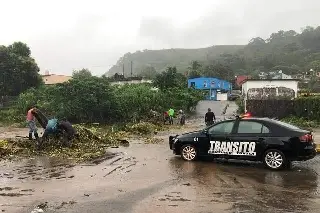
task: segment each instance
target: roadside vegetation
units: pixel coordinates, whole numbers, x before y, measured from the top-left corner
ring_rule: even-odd
[[[292,30],[272,33],[268,39],[254,38],[246,46],[216,46],[199,50],[183,50],[175,51],[169,50],[128,53],[118,61],[116,65],[111,69],[111,74],[122,70],[122,65],[128,65],[130,61],[134,62],[133,74],[150,78],[154,82],[135,85],[111,86],[109,77],[94,77],[88,69],[74,70],[73,79],[63,83],[49,86],[45,85],[39,73],[39,68],[31,54],[30,48],[22,42],[16,42],[8,46],[0,46],[0,124],[6,126],[25,127],[25,121],[26,111],[28,107],[35,104],[49,118],[66,118],[74,124],[79,124],[78,129],[82,137],[79,141],[75,141],[71,147],[63,148],[56,142],[50,143],[42,150],[45,154],[65,156],[80,159],[87,159],[102,156],[106,147],[114,146],[120,141],[121,137],[126,137],[131,134],[138,135],[146,135],[148,143],[157,142],[152,140],[152,134],[165,128],[162,124],[163,112],[171,108],[177,111],[183,109],[187,114],[193,112],[197,103],[205,96],[201,92],[187,88],[187,76],[191,78],[203,76],[212,76],[232,81],[236,75],[250,75],[256,78],[259,73],[280,70],[287,74],[294,75],[307,71],[311,68],[315,71],[320,71],[320,28],[306,27],[300,34]],[[294,111],[287,110],[287,114],[283,116],[286,121],[302,126],[312,127],[317,126],[320,121],[319,98],[307,98],[294,100]],[[40,154],[33,146],[30,140],[24,143],[16,140],[4,140],[0,142],[0,156],[8,156],[18,154]],[[314,77],[308,86],[311,92],[316,88],[317,82]],[[245,109],[239,98],[238,102],[240,114]],[[99,124],[99,132],[95,131],[94,127],[88,127],[95,123]],[[5,106],[6,99],[14,98],[13,103]],[[97,135],[96,139],[89,138],[92,132]],[[127,77],[129,70],[127,66],[124,73]]]
[[[44,144],[42,150],[36,150],[35,141],[29,141],[25,139],[11,139],[1,140],[0,145],[0,157],[4,158],[20,156],[29,156],[42,154],[75,159],[80,161],[85,160],[101,158],[106,154],[106,147],[123,145],[128,143],[128,137],[134,136],[139,138],[146,143],[156,143],[160,142],[152,137],[159,131],[167,130],[169,126],[163,125],[163,112],[172,107],[176,112],[181,109],[188,113],[192,113],[198,101],[202,99],[203,95],[202,93],[193,89],[188,89],[186,83],[186,77],[178,73],[175,67],[169,67],[166,72],[157,75],[154,83],[136,84],[131,85],[113,86],[110,83],[110,79],[103,77],[96,77],[91,75],[90,71],[84,69],[79,71],[74,71],[74,78],[64,83],[48,86],[41,83],[35,87],[31,87],[21,92],[12,106],[0,109],[0,123],[5,126],[26,127],[25,119],[27,110],[31,105],[35,105],[49,118],[66,118],[75,125],[77,131],[81,136],[77,139],[73,139],[71,147],[63,147],[59,140],[54,137]],[[169,128],[179,128],[175,124]]]
[[[308,97],[299,97],[295,99],[291,100],[281,100],[277,101],[273,100],[270,100],[270,110],[280,112],[282,113],[278,113],[279,117],[274,117],[283,121],[297,126],[303,128],[307,129],[318,128],[320,127],[320,96],[310,96]],[[249,111],[254,115],[260,117],[265,117],[258,114],[261,113],[261,103],[258,101],[252,101],[249,103],[259,103],[255,105],[249,107],[253,110]],[[244,113],[244,103],[242,99],[237,99],[236,102],[238,106],[238,113]],[[268,101],[267,99],[262,101]],[[278,104],[273,106],[272,104]]]

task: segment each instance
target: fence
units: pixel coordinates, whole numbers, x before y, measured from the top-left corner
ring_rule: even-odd
[[[253,116],[262,117],[279,118],[279,119],[295,114],[294,105],[294,100],[284,100],[274,99],[270,99],[268,100],[248,100],[246,101],[246,105],[247,111],[251,113]]]

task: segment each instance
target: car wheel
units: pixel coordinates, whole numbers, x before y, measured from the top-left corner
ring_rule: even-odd
[[[266,151],[264,155],[263,162],[267,168],[274,170],[279,170],[283,168],[287,165],[287,160],[284,154],[280,150],[274,149],[270,149]]]
[[[184,145],[181,149],[181,156],[184,160],[189,161],[191,161],[196,160],[197,156],[197,152],[196,148],[192,145]]]

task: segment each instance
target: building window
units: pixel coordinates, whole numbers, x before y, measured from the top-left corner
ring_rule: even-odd
[[[206,88],[207,86],[207,81],[204,81],[203,87]]]

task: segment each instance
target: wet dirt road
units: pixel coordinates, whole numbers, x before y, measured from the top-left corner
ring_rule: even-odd
[[[49,159],[45,157],[15,162],[0,162],[0,211],[18,213],[30,213],[39,203],[43,206],[44,212],[57,213],[63,212],[78,213],[90,212],[95,213],[114,213],[124,212],[136,213],[187,212],[198,213],[255,212],[267,213],[282,212],[301,212],[308,213],[319,212],[320,206],[319,184],[320,164],[320,156],[306,162],[294,163],[292,170],[274,172],[266,169],[260,164],[243,162],[227,161],[209,161],[185,162],[179,157],[174,156],[167,143],[168,135],[202,128],[199,124],[204,121],[196,119],[189,123],[186,129],[177,131],[163,132],[157,136],[165,139],[165,143],[157,144],[146,144],[137,140],[130,141],[130,146],[110,149],[110,159],[95,165],[76,165],[66,160]]]
[[[11,212],[31,212],[37,205],[47,203],[44,212],[92,212],[96,213],[115,212],[214,212],[317,212],[320,207],[319,185],[320,157],[307,162],[295,163],[291,171],[274,172],[267,170],[260,164],[239,162],[213,161],[186,162],[173,155],[166,142],[162,144],[146,144],[133,140],[129,147],[122,147],[110,150],[110,159],[103,162],[98,165],[75,165],[67,161],[43,158],[29,159],[19,162],[2,162],[0,166],[0,211]],[[168,133],[161,133],[158,137],[168,138]],[[196,127],[191,124],[189,128],[182,131],[186,132]]]

